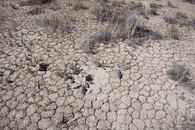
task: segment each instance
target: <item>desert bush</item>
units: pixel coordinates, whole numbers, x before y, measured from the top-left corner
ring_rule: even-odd
[[[55,32],[55,31],[59,31],[63,33],[65,32],[70,33],[72,31],[73,27],[71,27],[67,19],[68,18],[62,18],[54,16],[50,17],[52,18],[46,18],[37,20],[36,22],[39,26],[49,28],[53,29],[51,30]]]
[[[184,66],[175,64],[175,65],[172,66],[167,72],[168,77],[173,80],[176,81],[182,82],[182,83],[186,82],[190,80],[190,71],[186,68]]]
[[[169,33],[170,37],[174,39],[179,40],[179,33],[178,29],[174,26],[172,25],[170,29],[169,28]]]
[[[84,5],[83,0],[73,0],[73,1],[72,5],[74,10],[86,9],[88,8]]]

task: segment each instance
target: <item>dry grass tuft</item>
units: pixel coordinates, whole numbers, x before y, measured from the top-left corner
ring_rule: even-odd
[[[44,12],[42,8],[38,7],[36,7],[34,8],[28,12],[28,14],[35,15],[36,15],[40,14]]]
[[[40,5],[47,4],[53,2],[55,2],[55,0],[28,0],[20,2],[20,5],[23,6],[27,6]]]
[[[174,39],[179,40],[179,33],[178,29],[174,26],[172,25],[170,29],[169,28],[169,33],[170,37]]]
[[[184,0],[182,1],[187,2],[191,4],[195,4],[195,0]]]
[[[67,32],[67,33],[71,33],[73,29],[73,28],[68,21],[68,18],[64,17],[64,18],[53,16],[50,18],[46,18],[37,20],[36,22],[39,26],[49,28],[47,29],[52,29],[53,32],[57,32],[58,31],[62,33]]]

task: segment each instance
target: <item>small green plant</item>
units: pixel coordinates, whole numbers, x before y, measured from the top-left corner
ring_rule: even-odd
[[[179,40],[179,33],[178,29],[174,26],[172,25],[170,29],[169,28],[169,33],[170,37],[174,39]]]
[[[167,73],[168,77],[173,80],[176,81],[182,82],[182,83],[186,82],[190,80],[190,71],[183,66],[181,65],[176,65],[178,64],[174,65],[167,71]]]
[[[187,20],[187,15],[185,13],[181,12],[177,12],[176,14],[176,18],[179,19],[183,20]]]
[[[73,5],[72,3],[74,11],[75,10],[86,9],[88,8],[84,5],[83,0],[73,0]]]
[[[75,75],[78,75],[81,71],[80,65],[77,63],[72,63],[70,67],[70,69],[72,72],[71,73]]]

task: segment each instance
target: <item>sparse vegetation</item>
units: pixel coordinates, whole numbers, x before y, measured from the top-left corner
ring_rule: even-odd
[[[191,4],[195,4],[195,0],[184,0],[182,1],[187,2]]]
[[[133,9],[134,9],[141,15],[146,15],[145,6],[141,3],[136,3],[132,2]]]
[[[176,28],[173,24],[169,30],[169,33],[170,37],[174,39],[179,40],[179,32],[177,28]]]
[[[164,16],[163,18],[165,21],[166,22],[170,24],[177,24],[181,26],[189,26],[190,24],[190,22],[187,17],[186,14],[179,12],[178,11],[175,15],[175,17]]]
[[[112,35],[110,31],[101,31],[100,33],[92,38],[93,40],[93,42],[105,43],[105,44],[111,41],[112,39]]]
[[[177,24],[177,20],[174,18],[168,16],[164,16],[163,18],[165,22],[169,23],[170,24]]]
[[[191,24],[193,28],[194,30],[195,28],[195,19],[194,17]]]
[[[175,81],[181,82],[182,83],[186,82],[190,80],[190,71],[183,66],[181,65],[176,65],[178,64],[174,65],[167,71],[167,76],[168,74],[169,78]]]
[[[81,72],[80,65],[77,63],[73,63],[71,64],[68,66],[69,65],[64,66],[64,68],[63,69],[59,69],[56,73],[56,75],[60,77],[65,79],[66,80],[73,79],[73,75],[77,75]]]
[[[150,15],[157,15],[157,9],[155,8],[150,8],[148,12]]]
[[[100,31],[100,32],[92,36],[87,40],[85,41],[84,45],[84,49],[86,53],[94,54],[95,53],[94,49],[95,49],[96,46],[97,48],[97,43],[99,43],[108,44],[112,39],[112,33],[109,31],[103,30],[105,31]]]
[[[44,12],[42,9],[43,8],[37,7],[34,8],[28,12],[28,14],[35,15],[36,15],[40,14]]]
[[[94,48],[97,46],[96,43],[102,43],[107,44],[111,41],[115,41],[118,39],[125,40],[127,39],[137,45],[141,45],[143,42],[144,41],[150,38],[151,39],[155,40],[156,39],[160,39],[162,38],[158,33],[154,32],[146,27],[141,25],[136,17],[132,15],[127,15],[129,16],[125,16],[125,18],[118,20],[119,21],[115,23],[112,28],[111,31],[103,31],[95,35],[90,38],[91,40],[87,42],[86,47],[85,49],[89,51],[86,52],[90,53],[94,52]]]
[[[29,6],[38,5],[47,4],[52,2],[56,0],[27,0],[25,1],[20,2],[20,5],[23,6]]]
[[[106,6],[101,6],[103,7],[99,7],[93,10],[92,12],[96,17],[96,18],[99,22],[103,22],[111,20],[113,16],[113,13],[110,8]]]
[[[179,19],[183,20],[187,20],[187,15],[185,13],[181,12],[177,12],[176,14],[176,18]]]
[[[148,13],[152,15],[157,15],[157,13],[158,9],[162,6],[161,5],[153,3],[150,4],[150,8],[148,12]]]
[[[161,5],[154,3],[150,3],[150,7],[155,9],[159,9],[161,6]]]
[[[52,29],[52,31],[57,32],[55,31],[59,31],[63,33],[65,32],[69,33],[71,32],[73,27],[71,27],[66,17],[64,18],[60,18],[58,17],[54,16],[50,18],[41,19],[36,21],[37,24],[42,27],[46,27]]]
[[[70,66],[71,73],[75,75],[77,75],[81,72],[80,65],[77,63],[72,63]]]

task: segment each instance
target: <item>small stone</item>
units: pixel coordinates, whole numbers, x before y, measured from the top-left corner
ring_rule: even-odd
[[[122,79],[123,76],[121,71],[120,70],[116,70],[116,74],[119,79]]]
[[[97,67],[101,67],[102,66],[100,62],[101,61],[95,60],[93,60],[92,63]]]
[[[80,90],[82,94],[84,94],[88,91],[87,90],[85,85],[81,85]]]

